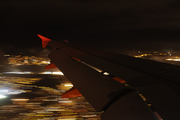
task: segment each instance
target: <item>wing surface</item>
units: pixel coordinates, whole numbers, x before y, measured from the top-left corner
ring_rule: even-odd
[[[177,71],[180,71],[180,67],[171,65],[152,61],[137,59],[131,57],[108,52],[89,50],[85,48],[77,48],[71,45],[67,42],[48,41],[47,45],[51,47],[54,50],[47,56],[51,59],[52,63],[56,65],[72,83],[77,90],[84,96],[97,111],[103,111],[102,120],[121,120],[119,119],[128,120],[159,120],[163,117],[163,120],[170,120],[168,119],[179,120],[180,118],[178,114],[180,112],[180,103],[179,78],[178,74],[174,77]],[[152,106],[154,109],[153,111]]]

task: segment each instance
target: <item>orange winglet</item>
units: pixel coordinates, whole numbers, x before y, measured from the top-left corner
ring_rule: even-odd
[[[39,34],[36,35],[42,40],[42,47],[45,48],[48,44],[50,40],[51,42],[51,39],[45,37]]]
[[[44,68],[47,69],[54,69],[58,67],[53,63],[52,63],[48,65]]]
[[[82,96],[82,95],[77,89],[73,87],[73,88],[68,91],[62,95],[62,98],[72,98]]]

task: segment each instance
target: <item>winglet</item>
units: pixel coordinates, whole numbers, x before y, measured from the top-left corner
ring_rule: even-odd
[[[45,48],[49,42],[50,41],[52,40],[50,39],[45,37],[39,34],[36,35],[42,40],[42,47]]]

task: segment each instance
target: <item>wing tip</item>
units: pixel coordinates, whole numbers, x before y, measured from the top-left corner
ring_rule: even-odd
[[[42,47],[44,48],[48,45],[49,41],[50,41],[52,40],[39,34],[36,35],[42,40]]]

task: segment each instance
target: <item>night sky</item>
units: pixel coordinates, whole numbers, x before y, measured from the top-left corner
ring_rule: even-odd
[[[41,47],[41,40],[36,36],[39,34],[55,40],[68,40],[77,44],[82,44],[100,48],[113,49],[117,51],[126,50],[141,50],[175,49],[175,50],[180,48],[180,1],[176,0],[138,0],[134,1],[130,0],[113,0],[109,1],[105,0],[66,0],[1,0],[0,5],[0,35],[0,42],[1,40],[0,49],[4,50],[8,48],[9,51],[15,49],[21,51],[24,49],[39,48]]]

